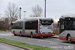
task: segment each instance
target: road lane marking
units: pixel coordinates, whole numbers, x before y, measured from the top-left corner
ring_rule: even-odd
[[[1,35],[14,35],[12,34],[0,34]]]
[[[43,41],[46,42],[51,43],[49,44],[54,43],[58,44],[56,43],[60,44],[69,45],[75,46],[74,44],[64,43],[60,42],[50,41],[43,39],[45,40],[39,39],[37,39],[25,37],[26,39],[31,40],[35,40],[39,42]],[[0,35],[4,35],[4,34],[0,34]],[[9,35],[9,34],[5,34],[5,35]],[[13,34],[10,34],[10,35],[14,35]],[[14,36],[14,37],[15,37],[16,36]],[[57,40],[58,40],[58,39],[57,38]]]
[[[20,50],[24,50],[26,49],[22,49]]]
[[[63,43],[51,41],[41,40],[37,41],[39,42],[44,41],[44,42],[48,42],[49,44],[54,43],[57,44],[61,44],[68,45],[75,46],[75,45],[71,44]],[[49,43],[49,42],[50,42],[51,43]]]
[[[35,39],[27,38],[30,40],[35,40],[39,42],[43,41],[49,43],[54,43],[58,44],[67,45],[75,46],[74,44],[64,43],[52,41],[44,40],[39,39]]]
[[[56,43],[48,43],[51,44],[58,44]]]

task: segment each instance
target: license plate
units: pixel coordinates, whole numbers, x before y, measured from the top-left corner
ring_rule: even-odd
[[[48,23],[48,21],[45,22]]]

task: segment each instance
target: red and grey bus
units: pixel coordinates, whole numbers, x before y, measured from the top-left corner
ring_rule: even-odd
[[[67,40],[69,42],[75,41],[75,17],[71,16],[62,16],[59,20],[58,24],[59,22],[59,35],[60,33],[59,38],[61,40]]]
[[[31,18],[26,18],[23,20],[18,20],[11,23],[13,23],[12,26],[12,31],[14,35],[18,35],[23,36],[21,35],[26,36],[37,37],[41,36],[42,37],[54,36],[55,35],[54,30],[54,23],[52,18],[48,18],[36,17],[29,17]]]

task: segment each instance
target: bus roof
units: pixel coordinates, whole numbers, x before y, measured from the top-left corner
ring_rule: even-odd
[[[15,23],[21,21],[27,21],[31,20],[32,21],[40,19],[50,19],[54,20],[52,18],[48,18],[40,17],[27,17],[27,18],[16,20],[18,21],[14,21],[11,23]]]
[[[71,18],[75,18],[75,14],[71,14],[73,15],[64,15],[59,18],[63,18],[62,19],[70,17]]]
[[[24,19],[51,19],[53,18],[49,18],[41,17],[28,17]]]
[[[12,23],[20,22],[18,21],[23,21],[23,19],[18,19],[20,20],[12,21]]]

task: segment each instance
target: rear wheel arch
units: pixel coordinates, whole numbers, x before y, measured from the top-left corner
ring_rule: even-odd
[[[31,33],[32,34],[33,34],[32,30]]]
[[[15,31],[13,31],[13,33],[16,37]]]
[[[69,34],[67,34],[67,40],[70,44],[72,42],[71,39],[71,35]]]
[[[19,35],[22,36],[22,33],[21,30]]]
[[[33,32],[31,30],[31,39],[33,36]]]
[[[21,30],[20,33],[21,35]]]
[[[68,41],[68,36],[71,36],[69,32],[66,37]]]
[[[15,31],[13,31],[13,34],[15,34]]]

